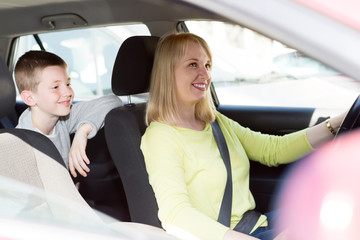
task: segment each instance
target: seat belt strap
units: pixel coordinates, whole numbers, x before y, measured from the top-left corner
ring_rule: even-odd
[[[219,222],[228,227],[230,227],[231,214],[232,204],[232,179],[230,159],[228,150],[226,142],[217,120],[215,120],[215,121],[211,123],[213,134],[218,147],[219,151],[224,162],[225,166],[227,170],[227,179],[224,194],[222,201],[218,218],[218,222]]]
[[[243,214],[243,216],[239,222],[234,228],[235,231],[244,233],[249,234],[256,224],[261,215],[260,213],[253,210],[249,210]]]
[[[228,227],[230,227],[231,214],[232,202],[232,182],[231,165],[230,160],[229,153],[225,139],[217,120],[211,123],[213,134],[223,160],[227,170],[227,180],[223,198],[222,201],[218,218],[218,222],[219,222]],[[261,214],[253,210],[248,210],[250,211],[245,212],[242,218],[236,226],[235,226],[234,230],[240,232],[244,233],[249,234],[257,222]]]

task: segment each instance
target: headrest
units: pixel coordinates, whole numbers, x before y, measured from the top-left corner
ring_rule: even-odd
[[[112,75],[112,89],[114,93],[119,96],[138,94],[148,92],[155,51],[160,37],[152,36],[133,36],[124,41],[119,50],[114,65]]]
[[[14,109],[16,101],[16,92],[14,82],[12,77],[9,71],[8,67],[2,59],[0,57],[0,118],[1,118],[7,115]]]

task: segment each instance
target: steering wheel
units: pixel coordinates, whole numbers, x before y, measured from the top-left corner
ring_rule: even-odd
[[[346,115],[336,135],[337,136],[349,131],[360,126],[360,94],[356,99]]]

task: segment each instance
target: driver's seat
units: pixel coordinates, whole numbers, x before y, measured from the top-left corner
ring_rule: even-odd
[[[146,103],[128,103],[109,112],[105,120],[105,135],[110,154],[120,175],[124,188],[129,208],[130,218],[132,222],[144,223],[152,226],[161,227],[160,222],[157,216],[158,208],[153,190],[149,183],[143,156],[140,147],[141,137],[146,129],[145,120],[145,115]],[[148,92],[154,56],[159,37],[151,36],[133,36],[124,41],[119,50],[115,61],[112,78],[112,89],[114,93],[120,96],[128,96]]]

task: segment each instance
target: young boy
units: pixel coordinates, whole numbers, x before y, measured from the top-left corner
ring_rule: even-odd
[[[116,95],[109,95],[96,99],[72,104],[74,93],[70,84],[71,80],[67,72],[67,65],[63,59],[52,53],[44,51],[29,51],[20,57],[15,67],[15,80],[22,99],[29,108],[24,111],[20,116],[17,128],[24,128],[40,132],[48,137],[55,145],[64,159],[65,164],[68,168],[73,176],[77,176],[75,169],[83,176],[87,176],[86,172],[90,171],[87,165],[90,163],[85,151],[88,138],[94,137],[99,129],[103,126],[105,116],[110,110],[119,106],[123,103]],[[75,132],[71,148],[70,145],[70,134]]]

